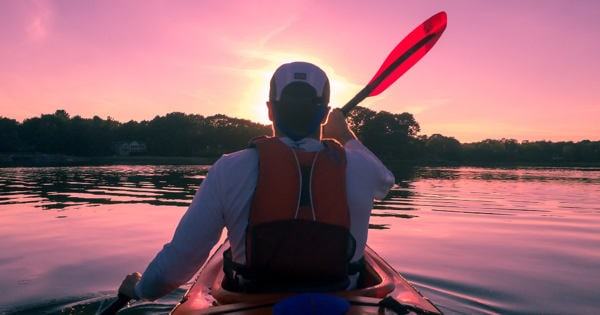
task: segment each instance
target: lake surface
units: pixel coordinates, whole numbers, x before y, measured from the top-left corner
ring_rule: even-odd
[[[397,173],[397,184],[385,200],[376,204],[372,217],[368,244],[447,314],[600,314],[600,168],[534,168],[512,169],[478,168],[410,168]],[[169,238],[207,171],[207,166],[112,166],[108,167],[44,168],[0,168],[0,314],[93,314],[112,297],[125,274],[144,270],[148,262]],[[183,295],[187,288],[183,287],[155,303],[137,303],[123,314],[165,314]]]

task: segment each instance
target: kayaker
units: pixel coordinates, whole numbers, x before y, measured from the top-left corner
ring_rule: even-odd
[[[294,62],[281,65],[272,76],[267,105],[270,119],[273,123],[273,137],[256,138],[247,149],[224,155],[212,166],[177,228],[171,241],[167,243],[150,263],[142,276],[138,272],[127,276],[119,289],[120,293],[136,299],[155,300],[184,284],[197,272],[226,227],[231,248],[225,257],[225,271],[229,289],[246,291],[285,290],[287,285],[300,290],[331,290],[348,289],[355,285],[367,238],[369,219],[374,199],[383,199],[395,181],[393,175],[353,134],[340,110],[328,107],[330,90],[329,81],[324,71],[312,64],[304,62]]]

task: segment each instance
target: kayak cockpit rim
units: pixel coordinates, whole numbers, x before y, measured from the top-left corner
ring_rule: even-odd
[[[294,295],[294,293],[259,293],[251,294],[229,291],[221,286],[224,277],[223,270],[223,252],[230,247],[227,239],[215,248],[217,248],[200,270],[194,283],[171,313],[175,315],[192,314],[210,314],[236,312],[243,312],[260,313],[271,308],[274,304],[287,297]],[[379,301],[388,296],[393,298],[402,304],[426,314],[443,314],[439,309],[424,297],[373,250],[368,245],[365,249],[365,269],[359,280],[361,287],[355,290],[331,292],[331,294],[347,299],[353,307],[360,309],[367,308],[371,310],[378,307]]]

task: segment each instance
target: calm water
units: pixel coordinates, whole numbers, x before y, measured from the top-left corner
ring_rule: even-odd
[[[416,168],[398,175],[398,183],[385,201],[375,204],[368,243],[447,314],[486,314],[497,313],[600,314],[600,169],[562,169]],[[104,167],[0,169],[0,313],[35,313],[93,314],[114,295],[114,291],[126,273],[143,270],[147,263],[171,236],[173,230],[206,173],[207,166],[112,166]],[[165,313],[182,297],[185,287],[154,303],[136,304],[125,312],[129,314]]]

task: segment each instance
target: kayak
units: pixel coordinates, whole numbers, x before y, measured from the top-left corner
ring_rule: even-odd
[[[223,267],[223,254],[229,247],[229,243],[225,240],[206,262],[194,283],[170,314],[174,315],[209,314],[272,314],[277,303],[290,297],[294,293],[244,293],[229,291],[221,286],[224,278]],[[367,246],[364,253],[365,263],[365,270],[362,274],[358,289],[353,290],[334,292],[329,294],[349,301],[350,307],[346,314],[391,314],[381,309],[380,301],[391,299],[399,305],[405,314],[411,313],[420,314],[443,314],[440,310],[422,295],[387,263],[369,247]]]
[[[365,261],[365,270],[361,275],[358,288],[354,290],[326,293],[337,299],[341,298],[349,303],[349,310],[344,314],[394,314],[394,311],[384,310],[387,306],[380,306],[382,300],[391,301],[402,310],[401,314],[442,314],[442,312],[420,293],[367,245],[364,253]],[[295,293],[243,293],[226,290],[221,285],[224,277],[223,268],[223,252],[229,248],[229,244],[226,240],[206,262],[194,283],[170,314],[174,315],[209,314],[271,314],[278,303],[293,296]]]

